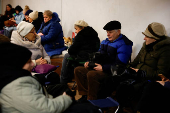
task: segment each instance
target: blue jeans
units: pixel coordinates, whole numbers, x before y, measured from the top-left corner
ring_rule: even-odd
[[[70,56],[68,53],[66,54],[65,55],[63,59],[61,72],[60,79],[60,83],[65,84],[71,81],[74,75],[74,68],[71,63],[68,59]]]

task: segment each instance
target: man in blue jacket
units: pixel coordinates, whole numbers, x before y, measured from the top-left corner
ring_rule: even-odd
[[[79,67],[75,68],[74,72],[75,74],[75,78],[77,83],[79,94],[82,95],[82,98],[81,98],[77,101],[81,102],[85,100],[93,100],[98,99],[97,94],[100,88],[101,83],[102,79],[103,79],[108,76],[111,75],[111,65],[127,64],[131,57],[133,42],[128,39],[125,35],[121,34],[121,23],[118,21],[110,21],[105,25],[103,29],[106,30],[108,38],[107,38],[101,42],[100,48],[99,51],[102,57],[101,59],[98,59],[98,64],[96,61],[95,63],[95,67],[91,69],[89,64],[91,63],[87,62],[84,65],[84,67]]]

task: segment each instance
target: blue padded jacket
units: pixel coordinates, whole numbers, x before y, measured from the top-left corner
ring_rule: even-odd
[[[106,72],[110,73],[111,65],[123,64],[127,64],[131,57],[133,42],[126,37],[125,35],[121,34],[117,39],[112,42],[109,41],[108,38],[107,38],[101,42],[101,43],[100,47],[99,52],[103,54],[107,54],[108,55],[107,59],[105,58],[103,63],[101,64],[102,66],[103,71]]]
[[[61,54],[64,49],[65,51],[66,47],[64,46],[63,33],[62,28],[59,22],[60,22],[60,20],[57,13],[54,12],[52,18],[49,22],[45,23],[44,22],[42,23],[40,28],[37,33],[42,32],[44,35],[41,36],[41,42],[44,47],[44,48],[49,56],[58,55],[56,54]]]

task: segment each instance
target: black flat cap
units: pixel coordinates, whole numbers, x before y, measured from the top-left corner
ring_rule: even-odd
[[[121,29],[121,23],[118,21],[111,21],[107,23],[103,28],[105,30],[110,30]]]

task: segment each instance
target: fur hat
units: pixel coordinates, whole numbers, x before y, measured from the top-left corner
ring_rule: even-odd
[[[164,25],[160,24],[162,23],[152,22],[154,23],[149,24],[145,31],[143,32],[142,33],[146,36],[150,38],[152,38],[156,40],[159,40],[165,37],[166,37],[166,31]]]
[[[84,27],[87,27],[89,25],[83,20],[79,20],[75,22],[75,26],[76,25]]]
[[[38,17],[38,11],[34,11],[30,13],[29,16],[31,19],[36,20]]]
[[[27,35],[32,29],[34,26],[33,24],[23,21],[21,22],[17,25],[17,30],[20,35],[23,36]]]
[[[19,5],[15,7],[15,10],[18,10],[20,12],[24,10],[22,9],[21,6],[20,7]]]
[[[0,59],[2,59],[0,64],[0,68],[2,66],[14,67],[13,68],[17,69],[21,69],[27,62],[31,57],[32,54],[31,51],[30,51],[26,48],[22,46],[17,45],[12,43],[1,43],[0,46],[1,56],[0,54]]]
[[[28,15],[32,12],[34,11],[31,10],[27,10],[25,13],[25,15]]]
[[[111,21],[107,23],[103,28],[105,30],[114,30],[121,29],[121,23],[118,21]]]

